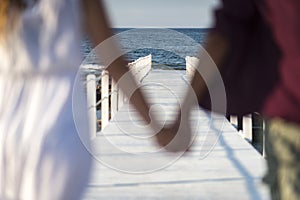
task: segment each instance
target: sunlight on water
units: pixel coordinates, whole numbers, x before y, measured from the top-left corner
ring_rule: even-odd
[[[165,29],[141,29],[141,33],[143,30],[143,34],[139,34],[139,30],[133,34],[125,34],[125,36],[122,36],[120,42],[124,47],[130,47],[135,44],[131,44],[132,41],[135,41],[136,43],[145,44],[144,46],[150,46],[154,43],[161,43],[161,46],[170,47],[168,48],[175,51],[167,51],[160,49],[156,49],[146,48],[134,50],[125,55],[129,62],[131,62],[139,58],[152,54],[153,64],[153,69],[163,69],[167,68],[178,69],[185,69],[185,58],[183,58],[172,52],[175,52],[182,52],[187,55],[193,56],[198,50],[196,46],[189,41],[183,42],[178,34],[170,32],[167,32],[168,36],[166,37],[172,38],[172,41],[167,41],[163,39],[166,33]],[[194,41],[203,45],[207,34],[210,29],[171,29],[173,30],[186,35],[193,39]],[[88,41],[84,41],[82,45],[82,52],[85,58],[89,54],[92,49],[90,44]],[[97,64],[98,60],[94,54],[87,59],[85,64]],[[117,34],[130,29],[114,29],[115,34]],[[145,30],[148,32],[145,34]]]

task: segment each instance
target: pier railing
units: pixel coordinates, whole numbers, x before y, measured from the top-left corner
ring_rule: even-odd
[[[90,137],[95,137],[97,130],[102,129],[108,124],[110,119],[113,118],[116,113],[122,106],[127,99],[122,91],[106,70],[102,70],[100,77],[93,73],[86,76],[87,82],[86,86],[87,92],[88,114],[92,129],[94,129],[90,131],[95,134]],[[140,58],[134,62],[127,64],[138,84],[145,78],[152,68],[152,56],[148,54],[148,56]],[[100,114],[100,118],[97,120],[97,109]]]
[[[238,130],[242,137],[244,137],[247,141],[251,142],[256,149],[261,153],[264,154],[264,133],[263,135],[264,127],[264,122],[261,116],[257,113],[247,115],[243,116],[233,116],[235,115],[228,116],[228,119],[234,127]],[[186,75],[189,79],[193,75],[195,70],[196,62],[198,62],[198,58],[194,57],[187,56],[185,59],[186,61]]]
[[[86,78],[87,80],[87,96],[89,119],[90,119],[93,135],[91,136],[95,138],[97,130],[102,129],[108,124],[110,119],[113,118],[117,111],[123,106],[124,102],[128,101],[124,94],[120,89],[115,81],[114,81],[106,70],[102,70],[100,77],[94,74],[88,74]],[[264,122],[258,113],[252,113],[254,114],[243,116],[228,116],[228,119],[244,138],[253,144],[253,145],[259,152],[264,153]],[[137,83],[141,83],[144,78],[148,75],[152,68],[152,57],[151,55],[143,57],[127,65],[131,71],[137,82]],[[193,74],[195,70],[193,66],[195,66],[195,62],[197,62],[197,58],[193,57],[186,57],[186,75],[189,79]],[[97,109],[101,116],[97,119]]]

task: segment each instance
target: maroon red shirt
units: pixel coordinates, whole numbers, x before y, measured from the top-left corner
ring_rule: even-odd
[[[251,27],[258,18],[263,18],[271,28],[270,38],[272,36],[280,51],[280,55],[274,50],[273,46],[265,42],[268,39],[260,41],[260,46],[248,51],[249,56],[246,61],[242,56],[242,51],[250,49],[251,43],[246,43],[248,46],[243,45],[238,48],[231,48],[234,56],[230,58],[230,62],[236,62],[243,59],[238,67],[243,71],[243,69],[248,70],[247,74],[256,73],[259,75],[260,70],[268,70],[263,75],[264,77],[258,85],[254,80],[249,80],[240,86],[242,91],[247,89],[247,84],[253,84],[249,87],[248,92],[256,84],[254,93],[246,98],[242,98],[242,93],[237,95],[238,88],[231,91],[235,91],[230,93],[232,87],[237,87],[236,84],[229,83],[226,89],[229,102],[229,112],[234,111],[238,113],[245,110],[244,105],[249,105],[250,108],[254,103],[261,104],[260,109],[266,117],[280,117],[287,120],[300,123],[300,0],[294,0],[223,0],[223,6],[216,11],[216,19],[214,31],[217,31],[228,38],[233,47],[242,44],[241,40],[249,40],[252,36],[246,34],[254,29]],[[249,104],[243,104],[239,107],[239,101],[249,101]],[[231,73],[235,76],[239,76],[242,73]],[[258,111],[251,108],[248,111]],[[257,77],[252,74],[249,78]],[[266,84],[271,86],[263,88]],[[242,77],[247,80],[247,75]],[[259,66],[259,70],[253,68]],[[238,83],[244,83],[241,81],[235,81]],[[255,39],[252,43],[256,43]],[[249,71],[253,69],[253,72]],[[259,102],[254,101],[259,100]]]
[[[227,101],[227,115],[243,115],[255,112],[260,112],[267,97],[274,87],[278,80],[278,65],[281,54],[273,36],[269,25],[261,14],[260,9],[261,4],[253,0],[223,0],[223,6],[215,11],[215,27],[212,31],[218,33],[227,39],[229,46],[226,57],[220,67],[220,71],[226,91]],[[204,108],[211,109],[209,94],[206,92],[203,98],[199,100],[199,104]],[[213,110],[217,112],[218,110]]]
[[[287,120],[300,123],[300,0],[266,0],[268,9],[267,16],[272,28],[274,35],[282,53],[279,69],[279,74],[280,78],[274,90],[268,98],[264,107],[264,114],[270,117],[280,117]]]

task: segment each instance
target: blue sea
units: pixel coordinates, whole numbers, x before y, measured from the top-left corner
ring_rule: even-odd
[[[126,52],[125,56],[129,62],[131,62],[139,58],[152,54],[152,67],[162,69],[176,69],[178,70],[185,69],[185,56],[194,56],[197,54],[200,45],[204,45],[206,37],[210,29],[195,29],[197,28],[189,29],[134,29],[126,28],[128,29],[121,28],[123,29],[113,29],[122,49]],[[85,40],[82,45],[82,52],[85,59],[84,64],[100,64],[95,55],[90,53],[92,49],[89,41]]]

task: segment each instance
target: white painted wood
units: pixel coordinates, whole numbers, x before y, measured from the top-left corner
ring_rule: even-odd
[[[238,125],[238,117],[233,115],[231,115],[230,118],[230,123],[233,124],[237,129]]]
[[[101,81],[101,100],[102,98],[101,107],[101,125],[102,129],[107,126],[107,125],[109,121],[109,75],[107,71],[103,70],[102,72]]]
[[[128,64],[128,68],[129,67],[132,74],[138,84],[140,84],[144,77],[151,71],[152,67],[152,57],[153,56],[150,55],[140,58],[133,62]],[[126,103],[128,102],[128,99],[124,94],[120,88],[118,88],[118,110]]]
[[[120,88],[119,86],[118,89],[118,110],[120,110],[124,103],[124,94]]]
[[[267,121],[263,120],[263,157],[266,158],[267,157],[266,154],[266,134],[265,136],[266,132],[266,122]]]
[[[248,141],[252,141],[253,138],[251,137],[253,137],[252,132],[253,127],[252,124],[252,117],[250,113],[249,115],[247,115],[243,116],[243,130],[244,136]]]
[[[113,117],[119,109],[123,106],[124,102],[128,102],[128,100],[124,94],[119,88],[116,83],[112,80],[111,90],[111,94],[109,94],[109,75],[107,71],[103,71],[102,73],[101,82],[101,118],[102,128],[103,128],[108,124],[109,120],[109,113]],[[133,62],[128,64],[129,67],[132,73],[138,84],[141,82],[144,77],[148,74],[152,67],[152,57],[153,56],[149,55],[148,56],[140,58],[137,60]],[[92,96],[93,94],[92,89],[88,92],[88,96]],[[95,65],[93,69],[102,69],[100,68],[102,67]],[[111,105],[109,107],[109,97],[111,101]],[[91,69],[92,69],[91,67],[87,65],[86,68]],[[92,121],[96,121],[93,117]]]
[[[206,112],[195,108],[192,112],[191,118],[192,130],[196,131],[197,137],[191,150],[179,159],[162,169],[151,173],[129,174],[115,170],[113,166],[107,166],[95,161],[93,170],[83,200],[104,199],[126,200],[131,199],[177,199],[230,200],[234,199],[245,200],[270,200],[269,193],[266,187],[261,183],[261,179],[265,172],[265,161],[257,151],[237,133],[230,123],[222,124],[223,131],[213,149],[209,149],[211,143],[203,142],[215,137],[216,132],[214,127],[223,121],[223,117],[211,120]],[[92,142],[95,152],[102,159],[107,159],[117,162],[124,162],[130,167],[149,167],[157,157],[162,160],[172,158],[173,154],[162,152],[147,156],[146,152],[159,149],[154,144],[154,140],[131,137],[124,133],[139,137],[151,134],[150,130],[142,127],[141,118],[130,104],[124,104],[115,117],[109,124]],[[145,83],[159,83],[164,85],[167,89],[154,85],[144,88],[148,95],[150,103],[155,103],[161,106],[158,113],[158,119],[171,119],[175,116],[176,104],[176,98],[172,97],[168,91],[170,88],[178,97],[183,97],[185,90],[183,78],[184,71],[153,70],[144,80]],[[102,142],[105,138],[124,151],[118,153],[107,150],[107,146]],[[143,162],[140,166],[134,157],[139,155]],[[200,119],[200,124],[194,123],[196,119]],[[126,151],[133,152],[129,156]],[[205,158],[205,153],[209,153]]]
[[[134,77],[138,84],[139,83],[140,83],[145,76],[151,71],[152,67],[152,55],[149,55],[138,59],[135,61],[128,64],[128,66],[130,69]]]
[[[193,76],[193,75],[196,69],[197,65],[197,64],[199,61],[199,59],[195,57],[192,57],[188,56],[185,58],[186,62],[186,75],[190,77]]]
[[[91,136],[90,134],[90,138],[94,138],[96,137],[97,125],[96,120],[97,122],[96,109],[96,76],[93,74],[89,74],[88,76],[87,74],[86,80],[87,94],[88,114],[90,126],[89,126],[91,130],[90,129]]]
[[[117,96],[118,92],[118,88],[116,82],[115,83],[114,79],[112,79],[111,94],[111,114],[112,118],[114,117],[117,112],[118,106],[118,98]]]

